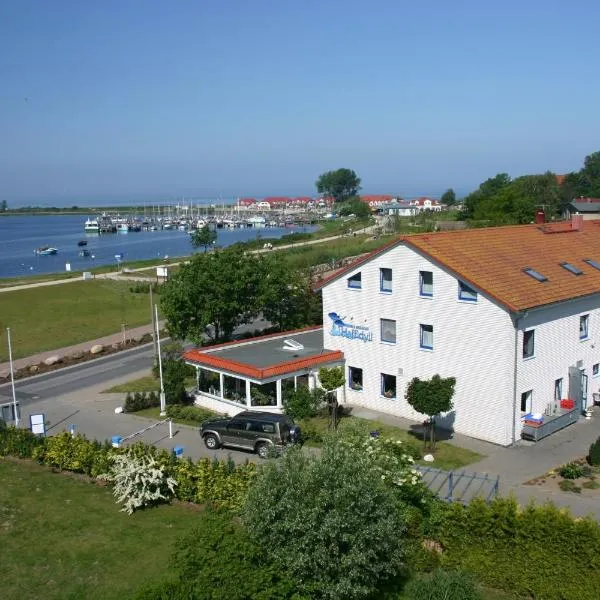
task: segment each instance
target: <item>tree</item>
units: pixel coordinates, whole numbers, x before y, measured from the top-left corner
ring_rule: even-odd
[[[307,271],[291,269],[280,253],[265,255],[262,262],[263,274],[260,301],[264,318],[274,324],[282,331],[312,324],[311,315],[313,305],[316,301],[316,294],[312,291],[310,275]]]
[[[216,231],[210,229],[208,225],[204,225],[204,226],[193,231],[190,235],[190,239],[191,243],[194,248],[204,247],[204,251],[206,252],[209,246],[210,248],[217,239],[217,235]]]
[[[189,600],[195,598],[209,600],[246,600],[250,598],[265,600],[301,600],[300,596],[294,595],[295,583],[271,562],[265,560],[263,550],[251,540],[245,528],[228,513],[206,508],[194,528],[178,540],[168,568],[176,577],[170,577],[161,584],[144,589],[136,595],[136,600]]]
[[[325,391],[319,388],[311,390],[306,386],[299,386],[297,389],[290,392],[283,397],[283,404],[284,412],[296,420],[300,420],[317,416],[324,401]]]
[[[322,387],[327,392],[328,404],[330,412],[330,429],[337,430],[338,403],[337,396],[334,392],[345,384],[345,379],[342,367],[337,367],[329,368],[323,367],[319,369],[319,380]]]
[[[319,194],[324,194],[334,198],[336,202],[342,202],[357,194],[360,189],[361,180],[353,170],[345,168],[341,168],[333,171],[328,171],[320,175],[316,182],[317,190]]]
[[[455,204],[456,202],[456,195],[453,189],[449,187],[444,193],[441,198],[441,203],[447,206],[451,206]]]
[[[363,218],[370,217],[372,213],[371,209],[367,203],[362,201],[359,196],[354,196],[340,205],[338,212],[340,216],[354,215],[358,218]]]
[[[346,599],[350,600],[377,597],[376,592],[402,569],[407,547],[406,509],[393,486],[388,486],[364,449],[345,444],[339,435],[332,435],[325,443],[320,456],[309,455],[298,448],[291,448],[281,457],[263,465],[249,490],[242,517],[252,538],[263,550],[267,556],[298,582],[299,591],[312,598]]]
[[[189,263],[182,265],[178,272],[163,286],[161,294],[161,309],[166,318],[169,333],[176,338],[182,340],[188,340],[201,345],[207,336],[215,340],[226,340],[230,339],[236,327],[253,319],[259,313],[263,279],[262,258],[258,255],[246,254],[241,247],[232,246],[212,253],[197,254],[192,257]]]
[[[463,218],[473,218],[480,203],[493,197],[502,189],[509,185],[511,180],[508,174],[504,173],[499,173],[494,177],[488,179],[479,186],[479,188],[470,194],[464,199],[463,208]]]
[[[432,451],[435,447],[435,417],[441,413],[447,412],[451,410],[453,406],[452,400],[454,393],[456,381],[455,377],[442,378],[437,374],[429,380],[422,380],[416,377],[410,381],[406,389],[405,398],[408,402],[416,411],[429,417],[430,441],[430,448]]]

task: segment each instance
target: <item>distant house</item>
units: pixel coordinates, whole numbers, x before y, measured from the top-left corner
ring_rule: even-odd
[[[256,203],[255,207],[260,210],[269,210],[271,209],[271,205],[269,202],[265,201],[260,201]]]
[[[382,205],[390,203],[395,198],[391,195],[361,195],[360,197],[361,201],[366,202],[373,211],[381,207]]]
[[[248,208],[252,207],[257,204],[257,200],[253,198],[240,198],[238,202],[238,206],[242,208]]]
[[[377,211],[384,215],[401,216],[411,216],[417,214],[419,208],[407,202],[401,201],[397,201],[384,204],[378,207]]]
[[[596,219],[600,218],[600,198],[584,198],[580,197],[569,203],[563,211],[563,217],[569,219],[573,214],[578,214],[582,215],[584,220]]]
[[[267,197],[263,199],[263,203],[267,203],[270,209],[282,209],[287,206],[291,199],[288,197]]]
[[[432,199],[428,197],[421,197],[411,201],[410,204],[416,207],[419,212],[426,210],[433,211],[437,212],[442,210],[442,204],[438,200]]]

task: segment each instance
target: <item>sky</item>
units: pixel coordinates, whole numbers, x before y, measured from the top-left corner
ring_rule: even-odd
[[[31,203],[83,203],[93,201],[315,194],[314,183],[320,173],[341,167],[354,169],[361,178],[364,193],[391,193],[405,196],[436,195],[451,187],[463,195],[500,171],[514,176],[551,170],[560,174],[581,168],[585,155],[600,149],[598,46],[600,3],[595,0],[466,0],[418,2],[401,0],[104,0],[95,3],[78,0],[0,0],[0,198],[15,206]]]

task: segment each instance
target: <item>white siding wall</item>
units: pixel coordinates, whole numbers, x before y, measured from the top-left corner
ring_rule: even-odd
[[[436,373],[443,377],[454,376],[457,381],[454,399],[454,413],[449,420],[457,432],[504,445],[512,443],[515,331],[508,313],[479,294],[477,303],[458,301],[458,283],[454,277],[411,249],[399,245],[323,288],[325,348],[342,350],[346,358],[346,378],[349,366],[363,368],[363,391],[353,391],[346,386],[346,402],[421,421],[424,417],[413,410],[404,398],[406,385],[414,377],[429,378]],[[365,342],[331,335],[330,312],[335,312],[349,322],[370,327],[373,334],[373,342]],[[380,373],[397,375],[397,399],[387,399],[381,395]],[[387,344],[380,341],[380,318],[396,319],[396,344]],[[434,298],[422,298],[419,294],[419,270],[433,271]],[[434,350],[428,351],[420,348],[420,323],[434,325]],[[393,291],[390,295],[380,291],[380,271],[381,267],[393,270]],[[347,277],[362,271],[362,290],[347,288]]]
[[[548,404],[554,402],[554,385],[556,379],[563,378],[563,398],[567,398],[569,391],[568,368],[582,361],[582,367],[588,376],[588,404],[592,404],[592,394],[600,389],[600,378],[592,376],[592,365],[600,362],[600,299],[596,296],[561,304],[543,309],[532,310],[519,320],[519,351],[517,365],[517,400],[520,406],[521,393],[532,389],[532,411],[544,413]],[[535,328],[535,356],[529,359],[522,359],[523,330]],[[579,340],[579,316],[589,314],[589,337],[584,341]]]

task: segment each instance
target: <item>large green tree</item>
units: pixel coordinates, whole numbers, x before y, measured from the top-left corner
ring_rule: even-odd
[[[353,196],[339,206],[338,214],[341,216],[353,215],[359,218],[371,217],[372,213],[370,206],[365,202],[364,202],[357,196]]]
[[[454,393],[456,381],[455,377],[443,378],[436,374],[429,380],[422,380],[416,377],[411,380],[408,385],[405,394],[405,399],[416,411],[429,417],[430,441],[430,448],[433,450],[435,446],[435,417],[440,414],[451,410],[453,406],[452,400]]]
[[[208,247],[211,247],[217,238],[217,234],[215,230],[210,229],[208,225],[203,226],[193,231],[190,235],[190,239],[191,243],[194,248],[204,247],[204,251],[206,252]]]
[[[589,197],[600,198],[600,150],[585,157],[583,168],[577,172],[569,173],[562,182],[562,195],[564,203],[570,203],[574,198],[583,197]]]
[[[453,189],[451,188],[450,188],[445,191],[440,200],[442,204],[446,205],[447,206],[453,206],[456,202],[456,195]]]
[[[397,577],[403,565],[408,543],[406,511],[397,490],[387,483],[362,443],[359,447],[344,442],[339,436],[333,436],[326,441],[320,456],[311,455],[293,447],[280,458],[264,464],[249,490],[242,518],[252,538],[263,550],[267,557],[298,581],[299,591],[312,598],[353,600],[380,597],[376,594],[388,580]]]
[[[236,327],[249,321],[257,315],[260,309],[263,277],[262,258],[258,255],[247,253],[240,247],[232,246],[215,252],[194,255],[187,264],[183,264],[179,270],[164,286],[161,295],[161,309],[166,318],[170,334],[178,339],[191,341],[200,345],[207,335],[215,340],[225,340],[230,339]]]
[[[353,170],[344,168],[325,172],[319,176],[316,182],[317,190],[319,194],[323,194],[334,198],[336,202],[343,202],[356,195],[360,189],[361,180]]]

